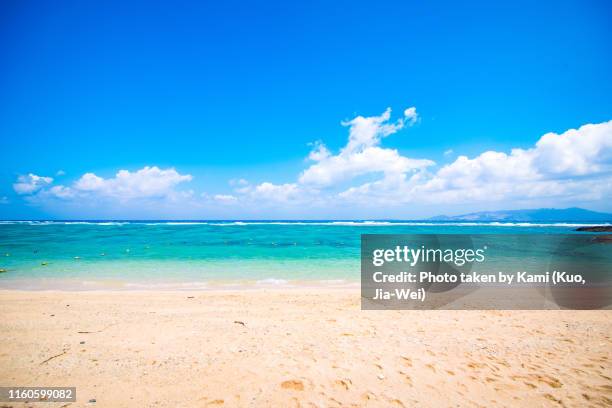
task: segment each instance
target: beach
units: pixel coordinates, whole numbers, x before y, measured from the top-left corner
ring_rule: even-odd
[[[578,311],[361,311],[358,290],[322,288],[188,291],[0,291],[3,318],[0,322],[0,383],[4,386],[76,386],[78,402],[23,404],[27,406],[64,407],[94,406],[101,407],[200,407],[211,406],[243,407],[324,407],[369,406],[373,407],[506,406],[610,406],[612,402],[612,310]],[[12,402],[4,406],[22,406]]]
[[[612,0],[548,2],[344,2],[112,1],[8,1],[0,2],[0,232],[0,408],[430,408],[612,407]]]

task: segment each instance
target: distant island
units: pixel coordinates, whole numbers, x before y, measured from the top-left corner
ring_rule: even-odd
[[[479,221],[522,222],[612,222],[612,214],[592,211],[580,208],[574,207],[573,208],[561,209],[545,208],[537,209],[510,210],[477,212],[454,216],[441,215],[430,218],[428,219],[432,221]]]

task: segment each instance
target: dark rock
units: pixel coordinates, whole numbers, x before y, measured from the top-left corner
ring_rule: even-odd
[[[575,230],[575,231],[584,232],[612,232],[612,226],[592,226],[590,227],[580,227]]]
[[[593,238],[594,243],[595,242],[602,243],[612,243],[612,235],[599,235]]]

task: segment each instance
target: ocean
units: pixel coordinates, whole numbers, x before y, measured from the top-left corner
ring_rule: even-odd
[[[0,274],[0,288],[51,289],[68,287],[82,289],[141,289],[154,288],[189,289],[284,286],[304,284],[345,285],[358,285],[360,277],[360,234],[575,234],[576,227],[590,224],[572,223],[479,223],[400,221],[200,221],[193,222],[147,221],[107,221],[91,222],[61,221],[0,221],[0,268],[6,271]]]

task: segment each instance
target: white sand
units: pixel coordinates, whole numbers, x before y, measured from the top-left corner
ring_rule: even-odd
[[[77,386],[78,402],[70,404],[40,403],[35,406],[157,407],[244,406],[254,407],[413,406],[612,406],[612,311],[361,311],[357,290],[301,290],[214,292],[49,292],[0,291],[2,318],[0,325],[0,386]]]

